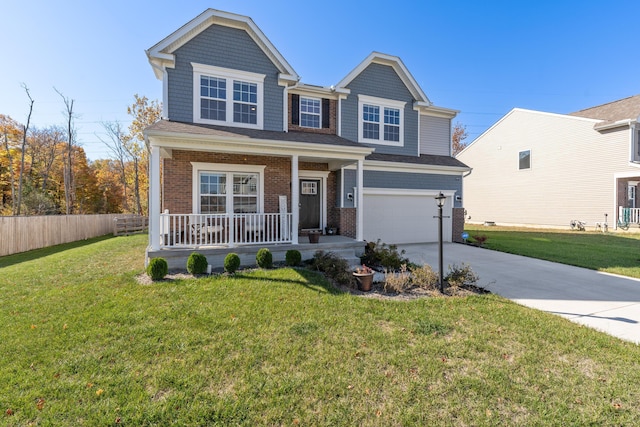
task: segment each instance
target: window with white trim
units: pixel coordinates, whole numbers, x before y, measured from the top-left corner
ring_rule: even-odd
[[[193,79],[194,84],[193,117],[194,122],[201,123],[255,128],[263,129],[263,88],[265,75],[193,63],[192,64],[194,74]]]
[[[244,213],[258,213],[262,211],[263,195],[263,182],[264,166],[199,163],[192,163],[194,174],[194,213],[209,214]]]
[[[361,142],[400,146],[403,146],[404,116],[404,110],[405,102],[389,100],[361,95],[359,95],[359,141]]]
[[[315,128],[319,129],[321,126],[321,104],[320,99],[300,97],[300,126],[305,127],[311,128]]]

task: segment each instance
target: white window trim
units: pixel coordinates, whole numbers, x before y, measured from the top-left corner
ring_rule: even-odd
[[[304,128],[313,129],[322,129],[322,99],[313,97],[305,96],[301,95],[299,101],[299,111],[298,109],[299,117],[299,126]],[[319,127],[302,126],[302,99],[307,99],[317,101],[319,102],[319,115],[318,113],[319,121]],[[303,114],[308,114],[315,115],[315,114],[306,112]]]
[[[192,168],[192,214],[200,214],[200,193],[199,176],[200,172],[224,173],[231,175],[234,173],[257,173],[259,176],[258,181],[257,213],[263,213],[264,207],[264,171],[267,165],[247,165],[227,164],[191,162]],[[227,214],[233,214],[233,191],[226,193],[227,199]],[[232,177],[227,176],[227,182],[233,182]]]
[[[361,143],[367,143],[390,146],[403,147],[404,145],[404,111],[406,104],[406,102],[375,97],[360,94],[358,98],[358,141]],[[363,118],[362,113],[364,104],[378,106],[380,109],[379,115],[380,119],[379,139],[374,139],[364,138],[363,134]],[[384,140],[384,107],[398,109],[400,113],[400,129],[399,142]]]
[[[192,62],[193,72],[193,123],[211,124],[229,126],[259,129],[263,129],[264,107],[264,80],[267,75],[195,63]],[[200,117],[200,76],[206,76],[226,79],[226,90],[227,94],[226,105],[226,121],[204,119]],[[256,124],[238,123],[233,121],[233,81],[235,80],[256,84],[257,88],[257,104],[258,110],[256,120]]]

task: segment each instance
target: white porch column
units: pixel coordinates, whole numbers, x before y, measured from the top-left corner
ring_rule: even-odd
[[[357,180],[356,184],[357,188],[356,200],[357,204],[356,215],[357,215],[356,222],[356,240],[363,241],[363,222],[364,218],[363,201],[363,161],[361,158],[357,163]]]
[[[292,244],[298,244],[299,214],[299,184],[298,161],[298,155],[292,155],[291,160],[291,199],[292,221]]]
[[[161,186],[160,179],[160,149],[156,146],[152,146],[150,156],[149,185],[149,244],[151,250],[159,250],[160,248],[160,191]]]

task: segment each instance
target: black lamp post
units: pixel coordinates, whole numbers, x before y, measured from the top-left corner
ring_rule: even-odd
[[[443,207],[445,203],[446,198],[441,191],[438,196],[435,197],[439,211],[438,217],[439,227],[439,281],[440,289],[441,293],[444,293],[443,270]]]

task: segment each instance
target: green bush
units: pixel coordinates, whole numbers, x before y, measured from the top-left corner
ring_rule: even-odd
[[[192,252],[187,261],[187,271],[192,274],[197,275],[206,273],[208,264],[208,262],[205,256],[196,252]]]
[[[323,272],[329,278],[342,285],[353,286],[355,283],[353,276],[353,272],[348,262],[343,258],[331,252],[325,252],[320,250],[315,253],[313,258],[311,261],[311,267]]]
[[[224,260],[224,270],[229,273],[232,274],[236,272],[240,265],[240,257],[235,253],[231,253],[227,254]]]
[[[371,266],[375,266],[394,271],[400,270],[402,265],[410,265],[409,259],[402,256],[405,254],[405,250],[398,251],[397,246],[384,244],[379,239],[375,242],[368,242],[365,248],[365,252],[361,259],[361,263]]]
[[[296,266],[300,264],[301,263],[301,259],[302,257],[300,251],[293,249],[291,250],[287,250],[285,257],[286,263],[286,265],[291,266]]]
[[[451,286],[463,287],[466,286],[475,286],[479,279],[479,276],[475,273],[474,273],[469,265],[462,263],[461,267],[456,264],[450,265],[448,274],[444,277],[444,281],[445,281]]]
[[[164,279],[168,272],[168,266],[167,261],[163,258],[157,257],[159,258],[152,258],[149,262],[146,271],[150,278],[155,281]]]
[[[257,253],[256,257],[256,261],[259,267],[265,269],[273,268],[272,267],[273,261],[272,254],[269,249],[265,248],[261,248]]]

